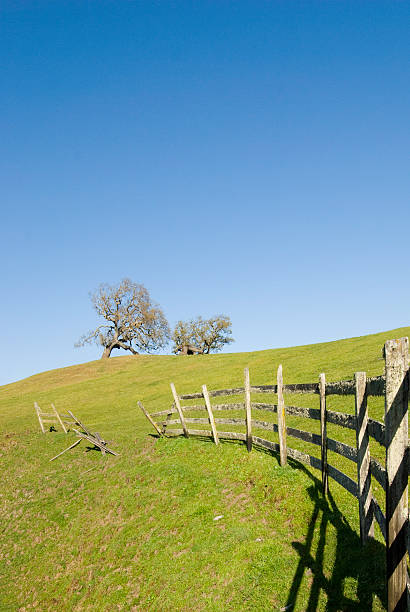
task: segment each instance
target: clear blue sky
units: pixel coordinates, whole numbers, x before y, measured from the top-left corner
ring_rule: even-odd
[[[228,350],[242,351],[315,342],[375,332],[410,324],[409,239],[410,2],[222,1],[12,1],[3,0],[0,7],[1,98],[0,133],[2,336],[0,384],[46,370],[100,357],[99,348],[74,349],[74,342],[97,322],[88,294],[102,282],[114,283],[126,276],[145,285],[164,310],[171,325],[179,319],[223,313],[231,315],[236,342]]]

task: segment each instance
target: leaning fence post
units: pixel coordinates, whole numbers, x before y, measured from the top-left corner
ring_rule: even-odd
[[[321,453],[322,475],[322,483],[323,493],[326,495],[328,491],[328,480],[327,457],[327,421],[326,398],[326,389],[325,374],[321,372],[319,379],[320,407],[321,442]]]
[[[357,463],[358,485],[359,517],[360,521],[360,533],[362,544],[366,542],[369,537],[374,538],[374,518],[372,502],[370,459],[368,424],[367,393],[366,392],[366,372],[355,372],[355,406],[356,428]]]
[[[287,464],[287,450],[286,427],[285,408],[285,404],[283,394],[283,382],[282,365],[279,365],[277,372],[277,390],[278,404],[277,408],[278,420],[278,428],[280,451],[280,465],[283,466]]]
[[[174,383],[170,384],[175,403],[179,416],[185,437],[189,437],[188,431],[187,429],[185,420],[181,406],[179,398],[176,391]]]
[[[245,402],[246,418],[246,435],[247,449],[250,453],[252,449],[252,436],[251,409],[250,386],[249,368],[245,368],[244,371]]]
[[[138,401],[138,405],[148,420],[152,425],[159,435],[162,436],[162,434],[161,430],[157,424],[146,410],[141,401]]]
[[[215,444],[217,445],[219,444],[219,440],[217,432],[214,418],[213,414],[210,400],[208,392],[206,385],[202,385],[202,392],[207,410],[210,423]]]
[[[386,341],[384,350],[386,375],[385,400],[386,460],[386,515],[388,612],[399,612],[407,610],[407,555],[408,501],[408,411],[409,377],[408,370],[408,338]]]

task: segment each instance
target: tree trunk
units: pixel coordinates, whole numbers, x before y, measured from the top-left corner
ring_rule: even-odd
[[[111,345],[105,347],[103,353],[101,357],[101,359],[107,359],[109,358],[113,348],[113,346]]]

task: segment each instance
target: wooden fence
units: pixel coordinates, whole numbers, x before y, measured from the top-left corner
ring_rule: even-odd
[[[408,520],[408,422],[409,369],[408,338],[387,341],[384,348],[385,375],[368,379],[365,372],[357,372],[353,381],[326,382],[323,372],[316,383],[283,384],[282,366],[278,367],[276,385],[251,385],[248,368],[244,373],[244,387],[220,390],[208,390],[204,384],[201,392],[178,395],[175,386],[171,383],[174,402],[170,408],[149,415],[140,401],[140,407],[159,435],[210,436],[217,445],[220,439],[240,440],[246,443],[249,453],[254,444],[279,454],[281,465],[286,465],[288,457],[306,464],[321,471],[323,494],[328,492],[328,478],[336,481],[358,500],[361,540],[363,544],[374,535],[374,523],[378,524],[386,544],[388,612],[410,611],[407,581]],[[355,414],[332,411],[327,408],[327,397],[334,396],[355,396]],[[353,478],[327,462],[329,450],[357,464],[357,477]],[[284,395],[313,394],[318,395],[318,408],[313,408],[285,405]],[[320,434],[285,425],[287,415],[320,421]],[[356,431],[356,447],[328,436],[328,424]],[[367,399],[373,396],[384,396],[384,423],[368,417]],[[320,447],[320,458],[292,448],[288,444],[289,437]],[[370,455],[370,438],[386,449],[384,465]],[[372,479],[376,480],[385,492],[385,514],[372,492]],[[277,394],[277,404],[251,402],[251,394]],[[253,419],[251,414],[255,412],[277,413],[277,423]],[[243,402],[211,404],[211,398],[243,395]],[[244,411],[244,418],[215,418],[213,412]],[[265,430],[278,433],[278,442],[255,435],[254,430]],[[246,432],[218,431],[220,425],[242,425]],[[207,418],[186,416],[191,411],[207,411]],[[190,425],[210,425],[211,430],[191,429]],[[181,401],[203,400],[204,404],[182,405]],[[164,419],[157,423],[158,416]]]

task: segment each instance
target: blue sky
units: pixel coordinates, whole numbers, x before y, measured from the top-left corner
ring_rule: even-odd
[[[407,325],[410,321],[410,284],[408,280],[410,65],[410,2],[293,2],[231,1],[95,2],[27,1],[0,3],[1,100],[0,127],[1,234],[3,347],[0,366],[0,385],[45,370],[99,358],[99,347],[74,349],[74,342],[97,323],[88,295],[102,282],[115,283],[126,276],[145,285],[164,310],[171,326],[179,319],[225,313],[232,319],[235,342],[228,350],[243,351],[309,343],[365,334]]]

